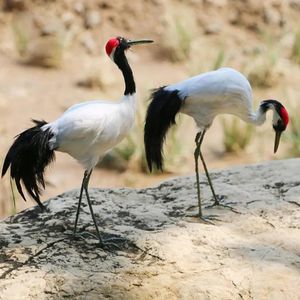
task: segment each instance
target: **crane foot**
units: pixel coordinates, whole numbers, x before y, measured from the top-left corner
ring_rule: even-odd
[[[94,239],[99,241],[99,246],[102,247],[104,246],[102,239],[100,238],[96,235],[90,232],[86,231],[80,231],[82,232],[78,232],[74,233],[75,232],[70,233],[66,233],[64,234],[68,235],[74,239],[78,240],[79,239],[83,239],[81,240],[87,241],[87,236],[92,237]]]
[[[199,214],[194,214],[192,215],[185,215],[185,217],[191,218],[198,222],[208,225],[214,225],[216,224],[212,222],[214,221],[221,221],[220,218],[219,220],[217,215],[216,215],[199,216]]]
[[[231,206],[226,204],[221,203],[219,202],[227,198],[226,196],[222,195],[221,196],[217,195],[217,197],[215,199],[214,203],[205,207],[207,209],[212,208],[217,206],[220,207],[226,208],[235,213],[240,214],[242,213],[238,211]]]

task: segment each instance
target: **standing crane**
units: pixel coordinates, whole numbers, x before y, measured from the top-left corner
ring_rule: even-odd
[[[154,164],[158,169],[163,170],[163,145],[168,129],[175,124],[175,118],[178,113],[181,112],[192,117],[196,123],[198,130],[195,140],[196,146],[194,153],[197,190],[199,213],[199,217],[203,220],[201,207],[200,188],[198,165],[199,155],[202,162],[210,188],[212,192],[214,200],[213,206],[221,204],[214,190],[210,176],[201,150],[201,146],[206,132],[211,125],[215,117],[219,114],[231,114],[236,116],[248,123],[259,126],[265,122],[267,110],[273,111],[273,118],[272,123],[275,133],[274,154],[277,150],[279,145],[281,133],[285,130],[289,121],[289,117],[286,109],[281,103],[275,100],[265,100],[261,102],[257,111],[253,112],[252,90],[249,82],[242,74],[231,68],[220,68],[220,69],[195,76],[174,84],[161,87],[153,91],[151,97],[151,102],[147,110],[144,132],[144,138],[146,157],[150,173]]]
[[[57,119],[51,123],[33,120],[36,125],[19,134],[16,138],[9,150],[4,161],[2,172],[3,177],[10,166],[10,177],[15,180],[17,189],[24,200],[26,200],[23,191],[22,184],[30,196],[44,209],[44,205],[40,201],[41,190],[45,188],[44,174],[46,166],[55,159],[55,151],[66,152],[77,160],[85,169],[80,191],[74,229],[74,235],[76,232],[83,192],[85,193],[98,238],[101,245],[103,244],[93,211],[88,191],[89,179],[95,166],[101,157],[109,150],[120,142],[128,133],[134,124],[136,104],[136,88],[133,73],[124,52],[134,45],[154,42],[150,40],[127,40],[121,37],[109,39],[106,45],[106,53],[122,72],[125,83],[125,93],[120,102],[92,101],[75,104],[67,110]]]

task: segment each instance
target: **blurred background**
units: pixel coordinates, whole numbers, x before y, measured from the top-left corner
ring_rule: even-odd
[[[91,99],[105,99],[118,100],[123,94],[124,85],[121,73],[105,54],[104,45],[109,38],[116,36],[131,38],[150,38],[155,40],[155,44],[138,47],[127,53],[134,72],[138,90],[138,109],[135,128],[127,139],[107,155],[94,172],[90,186],[104,188],[125,187],[144,187],[154,185],[161,181],[174,176],[194,174],[193,152],[196,129],[193,119],[182,115],[178,118],[177,125],[168,135],[165,149],[166,157],[166,173],[148,174],[144,158],[143,137],[144,116],[150,89],[181,80],[187,77],[224,66],[234,67],[247,76],[253,87],[255,107],[264,99],[277,99],[285,104],[290,114],[291,122],[283,137],[281,146],[276,156],[272,154],[274,137],[270,117],[264,125],[258,128],[249,126],[230,116],[218,116],[207,134],[203,149],[209,169],[223,168],[239,164],[253,163],[274,159],[282,159],[299,156],[300,150],[300,112],[299,108],[300,80],[300,0],[294,0],[140,0],[136,1],[118,0],[0,0],[0,155],[1,165],[14,136],[31,125],[30,119],[53,120],[72,104]],[[83,172],[79,164],[66,154],[57,153],[56,163],[47,170],[47,186],[43,200],[80,186]],[[16,192],[7,175],[0,183],[0,219],[35,204],[29,199],[25,203]]]

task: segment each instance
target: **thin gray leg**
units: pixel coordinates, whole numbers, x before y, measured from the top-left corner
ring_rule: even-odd
[[[202,162],[206,175],[208,182],[214,198],[214,201],[213,206],[219,205],[220,204],[218,198],[215,193],[213,186],[208,170],[202,153],[200,149],[200,158]]]
[[[101,237],[100,232],[97,225],[95,216],[93,210],[89,195],[88,191],[88,187],[89,181],[92,171],[92,169],[87,175],[86,181],[85,182],[84,189],[86,194],[87,200],[91,214],[93,220],[97,235],[98,238],[101,246],[103,246],[103,242]]]
[[[202,162],[206,175],[208,182],[214,198],[214,203],[210,206],[208,207],[221,206],[227,208],[229,208],[232,212],[240,214],[240,213],[230,206],[229,205],[221,204],[214,190],[213,184],[208,171],[203,155],[201,151],[201,145],[203,141],[206,130],[202,130],[204,131],[197,133],[195,140],[196,146],[195,152],[194,153],[195,161],[195,165],[197,184],[198,203],[199,209],[199,218],[205,221],[202,216],[201,202],[200,193],[200,185],[198,167],[198,161],[199,155]]]
[[[74,234],[76,234],[76,233],[78,222],[80,210],[82,199],[83,191],[86,179],[88,174],[87,175],[87,171],[85,171],[84,174],[81,186],[79,198],[77,210],[76,215],[74,229]]]
[[[199,172],[198,161],[200,153],[200,147],[203,140],[204,135],[205,131],[201,132],[198,132],[195,139],[196,147],[194,153],[195,165],[196,181],[197,189],[198,205],[199,213],[199,217],[202,218],[201,198],[200,191],[200,187]]]

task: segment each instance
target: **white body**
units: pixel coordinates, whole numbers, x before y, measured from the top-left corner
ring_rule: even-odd
[[[134,124],[135,116],[135,94],[124,96],[120,102],[90,101],[76,104],[71,107],[59,118],[53,122],[42,126],[45,131],[48,127],[54,135],[49,142],[50,149],[52,149],[67,153],[80,162],[86,170],[90,171],[97,163],[102,156],[109,150],[121,141],[128,133]]]
[[[164,89],[169,90],[179,90],[179,95],[184,102],[184,104],[181,109],[181,112],[193,117],[200,129],[208,128],[212,123],[215,116],[219,114],[232,114],[237,116],[246,122],[252,123],[258,125],[262,124],[265,120],[265,115],[258,114],[253,112],[252,95],[252,90],[250,84],[244,75],[231,68],[222,68],[217,70],[201,74],[178,83],[169,85]]]

